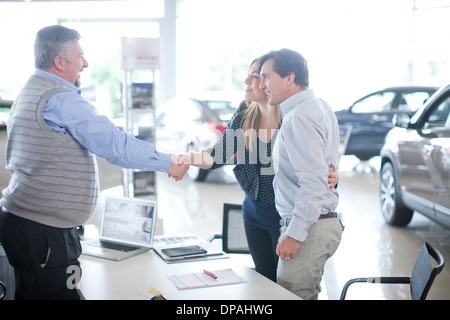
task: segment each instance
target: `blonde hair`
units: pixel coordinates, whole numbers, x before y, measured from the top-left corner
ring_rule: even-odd
[[[256,144],[257,138],[257,133],[259,129],[259,119],[261,115],[261,112],[259,108],[259,104],[255,102],[250,102],[247,109],[243,111],[243,118],[241,127],[245,133],[245,145],[248,150],[253,152],[253,146],[257,145]],[[269,119],[274,125],[275,130],[280,125],[281,121],[281,114],[279,106],[274,106],[268,105],[268,111]]]

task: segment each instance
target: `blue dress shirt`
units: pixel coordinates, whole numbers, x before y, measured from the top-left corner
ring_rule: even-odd
[[[158,152],[154,146],[147,142],[136,138],[120,130],[105,116],[99,115],[95,107],[86,101],[81,95],[81,90],[67,81],[49,72],[37,69],[35,73],[37,75],[52,77],[67,87],[70,91],[57,93],[49,98],[44,107],[44,118],[52,129],[63,134],[70,134],[82,145],[88,150],[94,154],[105,159],[109,162],[120,167],[150,171],[167,171],[170,167],[172,162],[169,154]]]
[[[328,179],[328,174],[330,163],[336,164],[338,159],[339,133],[337,120],[333,111],[326,102],[315,97],[311,88],[290,97],[280,105],[283,123],[277,137],[272,155],[275,169],[274,186],[276,206],[281,218],[290,221],[286,231],[287,235],[299,241],[304,241],[307,236],[307,231],[318,219],[320,215],[328,212],[335,211],[338,201],[338,191],[329,192]]]

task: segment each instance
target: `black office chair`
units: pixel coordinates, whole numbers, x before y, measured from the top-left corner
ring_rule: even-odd
[[[248,254],[250,253],[245,232],[243,220],[242,215],[242,205],[236,204],[224,203],[223,209],[223,213],[222,234],[214,234],[208,241],[212,241],[215,239],[222,239],[222,250],[226,253],[235,253]]]
[[[413,269],[410,277],[406,276],[402,277],[379,277],[357,278],[352,279],[347,282],[342,290],[340,299],[344,301],[348,289],[351,284],[359,282],[387,284],[410,284],[411,296],[413,300],[425,300],[435,278],[442,270],[445,262],[443,257],[439,251],[426,242],[425,242],[420,252]],[[434,268],[429,256],[430,256],[436,261],[437,265]]]
[[[236,253],[249,254],[250,252],[248,246],[242,215],[242,205],[226,203],[224,203],[223,212],[222,242],[222,250],[227,253]]]

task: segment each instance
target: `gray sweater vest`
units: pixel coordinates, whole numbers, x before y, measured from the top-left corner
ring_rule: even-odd
[[[61,134],[51,129],[43,118],[43,109],[46,101],[55,93],[70,90],[52,78],[33,75],[28,81],[17,98],[12,108],[8,122],[8,138],[6,156],[7,163],[6,167],[11,173],[11,179],[8,187],[2,191],[3,197],[0,202],[7,210],[17,216],[43,224],[61,228],[68,228],[83,224],[91,216],[94,211],[98,195],[98,183],[97,166],[95,156],[85,148],[69,134]]]

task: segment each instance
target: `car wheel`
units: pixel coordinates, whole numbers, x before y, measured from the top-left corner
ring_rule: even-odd
[[[196,181],[200,181],[200,182],[205,180],[208,174],[208,170],[202,169],[194,166],[190,166],[189,171],[188,169],[187,174],[192,180]]]
[[[205,180],[207,176],[209,171],[198,167],[194,166],[191,165],[188,170],[187,173],[187,174],[192,180],[201,182]],[[187,153],[193,152],[197,152],[194,149],[194,144],[192,143],[188,145],[187,149]]]
[[[386,222],[395,226],[406,226],[411,221],[413,214],[413,210],[403,206],[400,194],[397,177],[391,163],[387,162],[382,167],[380,174],[380,195],[381,211]]]

